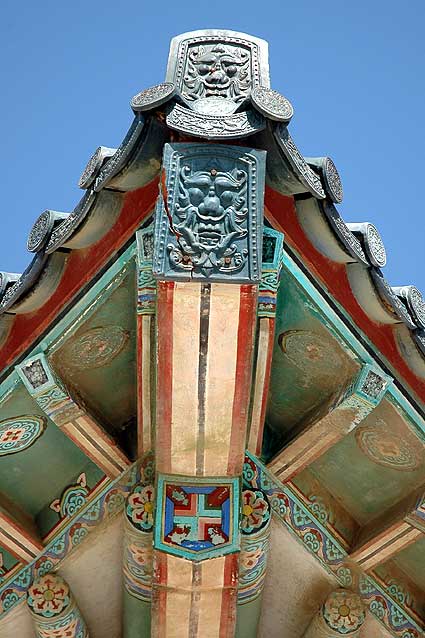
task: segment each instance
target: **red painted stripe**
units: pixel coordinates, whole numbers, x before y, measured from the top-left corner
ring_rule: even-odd
[[[220,623],[219,638],[233,638],[235,633],[236,625],[236,612],[237,594],[238,572],[238,566],[239,554],[226,555],[224,566],[224,576],[222,600],[221,608]]]
[[[247,423],[252,376],[252,362],[254,343],[254,333],[256,322],[257,286],[243,284],[240,288],[240,301],[236,370],[235,377],[235,389],[233,402],[232,425],[228,462],[228,475],[240,475],[242,471],[246,445]]]
[[[137,390],[137,437],[138,457],[141,457],[144,453],[144,438],[143,434],[144,430],[143,407],[142,403],[143,389],[143,333],[142,324],[143,316],[137,314],[137,347],[136,358]]]
[[[158,472],[167,473],[171,472],[171,438],[172,416],[172,395],[173,385],[172,381],[173,369],[173,308],[174,282],[168,282],[160,281],[158,285],[157,327],[158,331],[158,347],[156,410],[156,442],[155,446],[157,455],[156,464]]]
[[[152,600],[152,638],[166,638],[167,629],[166,626],[166,614],[167,592],[166,586],[167,582],[167,554],[155,550],[154,555],[153,583]]]
[[[3,369],[11,363],[22,353],[30,347],[36,339],[48,329],[57,316],[81,290],[131,237],[142,222],[154,208],[158,192],[158,180],[156,179],[144,187],[124,195],[122,209],[116,222],[109,232],[97,242],[84,249],[72,250],[68,258],[60,283],[48,300],[41,308],[31,313],[15,316],[12,328],[7,339],[0,349],[0,359]]]
[[[414,374],[400,352],[397,336],[397,327],[391,324],[384,324],[373,321],[359,305],[352,291],[348,277],[346,265],[335,262],[321,253],[311,242],[306,235],[298,219],[293,197],[283,195],[266,186],[265,197],[265,215],[275,229],[285,233],[285,245],[289,245],[300,255],[305,266],[319,281],[323,282],[332,296],[347,312],[352,317],[356,324],[369,338],[377,349],[381,351],[384,355],[411,387],[416,395],[425,398],[425,381]]]
[[[274,336],[275,328],[275,319],[273,318],[261,319],[263,320],[267,320],[269,325],[268,343],[267,350],[267,356],[263,392],[260,419],[259,430],[257,434],[256,450],[255,453],[258,457],[261,454],[265,420],[266,415],[267,403],[270,381],[272,357],[273,353]]]

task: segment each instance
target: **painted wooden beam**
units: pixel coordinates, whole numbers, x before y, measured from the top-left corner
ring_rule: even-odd
[[[28,391],[49,418],[97,465],[111,478],[119,476],[131,463],[114,440],[88,412],[83,406],[78,403],[52,369],[44,354],[40,353],[28,359],[15,368]]]
[[[276,300],[283,255],[283,234],[269,228],[264,228],[263,241],[263,251],[262,274],[259,290],[257,312],[257,325],[256,350],[253,385],[253,394],[247,446],[248,450],[259,457],[261,452],[266,411],[269,387],[274,340],[276,307]]]
[[[359,638],[361,630],[366,618],[364,605],[359,595],[350,591],[342,589],[339,589],[330,593],[319,611],[313,618],[305,633],[303,634],[303,638],[340,638],[340,636],[349,634],[350,638]]]
[[[123,605],[123,638],[134,638],[134,636],[151,635],[151,610],[153,559],[154,489],[152,485],[140,482],[128,496],[124,512],[124,523],[123,584],[124,588]]]
[[[65,636],[69,638],[89,638],[88,629],[68,584],[62,577],[55,573],[48,573],[36,579],[28,589],[27,596],[27,605],[31,614],[37,638],[54,638],[58,636]]]
[[[421,537],[425,532],[425,494],[422,487],[420,492],[416,492],[397,504],[381,517],[372,521],[362,529],[360,536],[355,548],[351,553],[351,558],[361,565],[362,569],[369,571],[390,559]]]
[[[154,334],[156,307],[156,281],[153,276],[152,269],[152,263],[154,240],[154,228],[153,223],[147,227],[136,232],[137,250],[136,256],[137,260],[137,373],[138,457],[152,449],[153,445],[154,427],[153,419],[154,415],[155,366],[154,362],[155,354],[155,338]]]
[[[16,506],[11,505],[4,496],[0,496],[0,545],[18,559],[21,563],[25,564],[29,563],[36,558],[43,549],[43,545],[39,537],[33,520],[26,514],[17,510]]]
[[[355,428],[381,401],[390,382],[390,378],[385,375],[372,365],[366,363],[354,381],[341,395],[327,414],[319,420],[310,425],[270,461],[268,468],[282,481],[288,481],[305,468],[310,465]]]

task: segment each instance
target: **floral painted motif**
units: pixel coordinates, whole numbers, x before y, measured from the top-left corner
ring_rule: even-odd
[[[139,485],[134,490],[128,497],[126,512],[129,520],[138,529],[145,532],[153,530],[154,518],[154,488],[150,485],[144,487]]]
[[[46,418],[39,416],[18,416],[0,422],[0,456],[3,456],[20,452],[28,448],[44,433],[47,423]]]
[[[251,534],[257,532],[265,526],[270,518],[270,507],[267,498],[263,492],[259,490],[243,490],[242,495],[242,510],[241,531],[245,534]]]
[[[77,478],[77,483],[66,488],[62,494],[61,499],[56,499],[50,504],[50,508],[59,514],[61,519],[67,516],[70,517],[80,510],[86,503],[89,495],[89,490],[87,486],[87,482],[85,473],[83,473]]]
[[[346,635],[353,634],[361,627],[365,620],[365,613],[363,604],[359,596],[347,590],[339,589],[331,594],[327,599],[322,609],[322,615],[327,625],[333,630],[342,635]]]
[[[119,326],[112,325],[92,328],[84,332],[64,346],[63,353],[63,357],[68,365],[77,370],[99,368],[113,360],[119,354],[126,344],[129,338],[129,333]]]
[[[59,576],[49,573],[39,578],[29,587],[27,597],[27,603],[34,614],[41,616],[45,618],[50,618],[59,615],[70,603],[70,593],[68,585]]]
[[[416,469],[421,463],[420,455],[412,447],[409,443],[397,434],[391,432],[385,422],[381,419],[372,425],[367,425],[358,427],[355,434],[357,443],[360,448],[371,460],[380,465],[400,471],[411,471]]]

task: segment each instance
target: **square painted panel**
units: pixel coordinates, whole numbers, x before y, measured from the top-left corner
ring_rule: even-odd
[[[198,561],[216,556],[239,551],[238,521],[239,517],[239,479],[203,479],[197,478],[184,480],[180,477],[170,476],[160,476],[158,480],[158,494],[155,533],[155,547],[160,550],[186,558]]]

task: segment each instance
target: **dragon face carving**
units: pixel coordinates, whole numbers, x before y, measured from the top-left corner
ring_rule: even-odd
[[[266,153],[260,150],[221,144],[174,143],[165,145],[160,195],[157,202],[155,232],[155,249],[153,263],[153,275],[160,279],[191,281],[196,280],[247,282],[258,282],[261,277],[262,222]]]
[[[229,98],[237,102],[243,100],[249,93],[251,85],[250,52],[240,46],[221,43],[198,45],[192,45],[188,52],[186,73],[184,79],[185,94],[192,100],[207,97],[216,97]]]
[[[236,168],[228,172],[219,169],[218,165],[207,171],[194,171],[185,164],[180,171],[178,200],[175,207],[176,215],[179,222],[174,226],[178,239],[177,243],[170,246],[170,259],[177,268],[190,269],[199,269],[208,277],[208,271],[218,268],[231,272],[242,268],[247,257],[247,250],[238,251],[237,246],[233,242],[246,236],[248,231],[243,226],[248,215],[247,200],[247,173]]]

